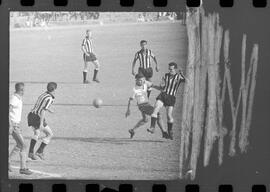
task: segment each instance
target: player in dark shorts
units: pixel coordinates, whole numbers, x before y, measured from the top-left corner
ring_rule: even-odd
[[[92,37],[92,33],[89,29],[87,30],[86,31],[86,36],[83,40],[81,47],[81,48],[83,52],[84,67],[83,74],[83,83],[85,83],[86,84],[90,82],[87,79],[87,75],[89,66],[91,62],[95,65],[95,67],[93,77],[93,81],[97,82],[98,83],[100,82],[97,77],[97,76],[100,66],[99,62],[95,54],[94,55],[93,46]]]
[[[30,142],[29,152],[28,157],[33,160],[37,160],[39,158],[43,160],[44,160],[44,151],[45,147],[49,144],[53,136],[53,133],[51,129],[46,122],[45,117],[45,113],[48,112],[53,113],[49,108],[53,103],[55,98],[54,94],[57,87],[57,85],[55,82],[51,82],[47,84],[47,91],[42,94],[38,97],[37,101],[34,106],[34,107],[28,115],[28,126],[32,128],[34,133],[34,134]],[[37,143],[41,133],[42,132],[45,134],[39,147],[35,153],[34,150],[36,143]]]
[[[132,65],[132,75],[135,75],[135,70],[134,70],[136,62],[138,59],[140,64],[138,70],[138,74],[140,73],[144,75],[145,79],[150,82],[153,75],[153,69],[151,65],[151,60],[152,58],[156,65],[156,67],[155,68],[158,73],[159,70],[156,58],[152,51],[149,49],[147,49],[147,41],[145,40],[141,40],[140,42],[141,50],[138,51],[135,55]],[[147,91],[147,96],[149,97],[151,92],[151,88],[150,87]]]
[[[136,129],[148,122],[148,120],[147,116],[151,116],[154,111],[154,107],[149,103],[149,100],[147,96],[147,89],[152,86],[152,83],[145,81],[145,79],[143,75],[141,74],[137,74],[135,77],[136,81],[135,86],[133,89],[133,93],[132,97],[130,97],[128,101],[128,105],[126,115],[127,118],[130,114],[130,107],[131,101],[135,99],[137,102],[138,107],[142,115],[142,119],[138,121],[138,122],[133,128],[129,130],[130,136],[132,139],[133,137]],[[167,133],[164,129],[163,122],[161,117],[158,113],[157,117],[157,121],[160,128],[162,132],[162,137],[164,138],[168,138],[168,134]]]
[[[157,118],[158,118],[158,114],[160,110],[163,106],[166,107],[167,119],[168,130],[169,138],[173,140],[173,133],[172,129],[173,125],[173,115],[172,115],[174,107],[176,101],[176,97],[175,96],[179,87],[180,83],[185,81],[185,79],[181,72],[176,72],[177,67],[177,63],[173,62],[169,63],[169,73],[166,73],[162,79],[162,82],[160,86],[152,86],[162,91],[156,99],[155,107],[154,111],[151,116],[151,127],[147,130],[152,133],[154,133],[155,126]]]

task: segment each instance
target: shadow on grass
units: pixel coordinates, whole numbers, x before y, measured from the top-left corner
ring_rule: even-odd
[[[96,137],[91,137],[87,138],[83,137],[54,137],[53,140],[57,140],[72,141],[86,142],[95,143],[102,143],[115,144],[119,145],[131,143],[163,143],[167,141],[163,140],[165,141],[159,140],[154,140],[138,139],[120,138],[114,138],[106,137],[102,138]],[[31,137],[24,137],[27,139],[31,139]]]

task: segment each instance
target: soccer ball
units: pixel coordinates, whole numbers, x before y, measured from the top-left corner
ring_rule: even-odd
[[[101,107],[101,106],[103,102],[101,99],[97,98],[93,100],[93,106],[97,108]]]

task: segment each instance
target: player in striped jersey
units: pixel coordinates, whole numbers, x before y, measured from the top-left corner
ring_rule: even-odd
[[[146,80],[151,82],[151,79],[153,75],[153,70],[151,64],[151,60],[152,58],[156,65],[156,72],[160,71],[159,70],[156,58],[152,51],[149,49],[147,49],[147,41],[145,40],[141,40],[140,42],[141,50],[138,51],[135,55],[132,65],[132,74],[135,75],[135,71],[134,70],[136,62],[138,59],[140,64],[138,69],[138,73],[142,73],[144,76]],[[149,88],[147,92],[147,96],[149,97],[151,92],[151,88]]]
[[[153,86],[153,87],[161,90],[161,92],[157,98],[156,100],[155,107],[154,111],[151,116],[151,127],[147,130],[152,133],[153,133],[155,128],[155,126],[159,111],[164,106],[166,107],[167,117],[167,121],[169,138],[173,140],[172,126],[173,128],[173,115],[172,117],[173,109],[175,104],[176,98],[175,96],[179,87],[180,83],[185,81],[185,79],[181,72],[176,72],[177,67],[177,63],[172,62],[170,63],[169,64],[169,73],[166,73],[164,77],[162,78],[162,82],[160,86]]]
[[[131,97],[130,97],[128,101],[128,105],[126,115],[127,118],[130,114],[130,105],[132,100],[136,100],[137,102],[138,108],[140,111],[142,115],[142,119],[138,121],[138,123],[131,129],[129,129],[130,137],[131,138],[133,138],[136,129],[148,122],[148,120],[147,116],[152,114],[154,110],[154,108],[149,102],[149,100],[147,96],[147,88],[151,87],[153,83],[146,81],[145,82],[145,78],[141,73],[137,73],[135,77],[136,81],[135,83],[135,87],[133,89],[133,93]],[[157,123],[160,128],[162,133],[162,137],[167,139],[168,135],[164,128],[162,119],[159,113],[158,114],[158,119]]]
[[[83,52],[84,67],[83,74],[83,83],[89,83],[89,81],[87,79],[87,74],[90,63],[91,61],[95,66],[93,78],[93,82],[94,81],[98,83],[100,82],[97,77],[97,76],[100,66],[99,62],[95,54],[94,53],[93,48],[92,33],[88,28],[86,31],[86,37],[84,38],[82,43],[81,48]]]
[[[51,113],[54,113],[48,108],[53,104],[55,97],[55,91],[57,87],[57,85],[55,82],[51,82],[47,84],[47,91],[40,95],[34,107],[28,115],[28,126],[33,128],[34,134],[31,140],[30,144],[28,157],[33,160],[37,160],[39,158],[38,157],[43,160],[44,160],[44,152],[43,154],[44,149],[49,143],[53,135],[53,133],[51,129],[46,122],[45,118],[45,114],[47,111]],[[39,138],[42,131],[45,135],[45,136],[42,140],[42,142],[36,153],[34,153],[34,149],[35,145]]]

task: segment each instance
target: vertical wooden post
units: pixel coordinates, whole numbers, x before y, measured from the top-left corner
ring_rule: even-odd
[[[242,53],[241,70],[241,82],[242,100],[242,114],[241,125],[239,135],[239,146],[242,151],[243,149],[243,137],[246,127],[246,118],[247,100],[247,95],[246,80],[246,76],[245,78],[246,72],[245,66],[246,50],[246,34],[243,35],[242,46]]]
[[[191,179],[195,179],[196,171],[197,161],[200,151],[200,147],[203,128],[204,111],[205,91],[206,76],[205,63],[205,56],[204,51],[207,50],[207,29],[206,31],[207,24],[207,20],[204,14],[204,10],[200,8],[201,14],[201,29],[199,25],[198,27],[197,34],[198,37],[202,37],[198,40],[200,48],[201,49],[197,49],[197,56],[199,60],[196,64],[195,68],[195,72],[194,95],[194,105],[192,125],[192,143],[190,163],[190,169],[192,170],[191,175]]]
[[[219,143],[218,151],[219,153],[219,164],[221,164],[223,160],[223,141],[225,134],[226,136],[227,131],[223,126],[223,101],[221,95],[224,96],[225,94],[226,93],[221,93],[221,88],[220,69],[219,71],[220,65],[220,56],[223,33],[223,30],[221,26],[219,24],[219,18],[217,14],[216,16],[216,23],[215,42],[215,53],[214,55],[215,57],[216,82],[216,89],[217,109],[217,128]],[[222,89],[222,91],[225,91],[225,89]]]
[[[242,127],[241,128],[239,136],[239,147],[242,153],[245,152],[246,152],[248,143],[248,138],[250,126],[251,125],[252,111],[254,99],[256,83],[256,77],[258,61],[258,46],[256,43],[253,47],[253,48],[250,61],[250,65],[247,77],[247,81],[245,87],[246,95],[247,113],[244,120],[245,122],[245,127],[240,126]],[[248,104],[247,102],[247,98],[249,97]],[[251,81],[251,86],[250,83],[250,79]],[[248,92],[249,90],[249,94]]]
[[[208,51],[209,49],[208,57],[209,55],[207,71],[208,75],[208,104],[207,115],[205,131],[204,155],[204,166],[206,166],[209,164],[210,156],[213,146],[215,140],[218,134],[217,133],[217,123],[216,119],[217,111],[216,102],[217,104],[216,97],[216,67],[214,53],[214,48],[215,43],[214,39],[215,35],[215,30],[214,26],[216,21],[216,17],[214,15],[210,15],[209,18],[209,31],[208,35],[209,41],[209,46]]]
[[[186,24],[187,24],[188,42],[188,58],[186,70],[186,75],[187,81],[185,84],[183,98],[182,123],[181,121],[181,134],[179,158],[179,175],[181,179],[183,176],[183,172],[184,164],[189,154],[188,148],[189,140],[189,134],[191,129],[192,123],[191,125],[192,116],[193,102],[194,94],[193,96],[194,90],[194,65],[195,61],[196,39],[196,34],[194,29],[196,28],[196,22],[195,20],[197,19],[196,14],[199,14],[195,8],[195,11],[187,13]]]

